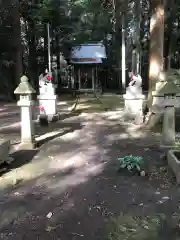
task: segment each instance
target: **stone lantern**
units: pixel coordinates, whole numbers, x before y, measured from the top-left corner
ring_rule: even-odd
[[[166,146],[169,147],[173,145],[175,141],[175,106],[176,96],[179,92],[180,94],[180,88],[176,86],[173,82],[170,81],[170,82],[167,81],[163,86],[160,90],[159,88],[158,94],[161,96],[164,96],[164,100],[163,104],[164,110],[163,122],[162,135],[162,142],[161,140],[162,146]]]
[[[18,95],[20,96],[20,100],[17,103],[18,107],[19,105],[21,109],[21,145],[20,147],[24,149],[32,149],[35,147],[34,130],[34,123],[32,117],[33,114],[32,113],[33,105],[34,103],[32,99],[32,94],[36,93],[36,92],[32,87],[29,82],[27,77],[26,76],[22,76],[20,81],[21,81],[18,87],[15,89],[14,94]]]

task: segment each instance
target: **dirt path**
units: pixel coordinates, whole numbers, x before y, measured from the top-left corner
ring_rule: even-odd
[[[90,114],[82,114],[79,116],[72,116],[63,120],[54,127],[56,134],[51,138],[43,143],[37,151],[26,152],[20,152],[15,154],[16,162],[11,171],[1,177],[0,186],[1,190],[0,205],[0,239],[9,239],[18,240],[23,239],[32,240],[48,240],[52,239],[57,240],[78,240],[83,239],[90,240],[103,239],[103,230],[108,219],[113,216],[117,216],[123,213],[130,216],[138,216],[155,215],[161,212],[165,214],[169,214],[179,211],[178,206],[180,194],[173,178],[166,165],[166,161],[161,158],[162,153],[158,147],[158,137],[148,135],[138,131],[133,125],[124,123],[121,118],[122,112],[107,112],[106,113]],[[144,156],[148,164],[149,174],[145,177],[133,176],[117,173],[117,158],[130,154]]]

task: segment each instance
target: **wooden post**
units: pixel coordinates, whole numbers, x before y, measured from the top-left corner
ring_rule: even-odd
[[[122,75],[122,87],[123,91],[125,91],[126,85],[126,51],[125,46],[126,48],[125,41],[125,15],[123,12],[122,17],[122,51],[121,49],[122,53],[122,61],[121,63],[122,67],[121,65]]]
[[[50,43],[51,45],[50,40],[50,26],[48,22],[47,24],[47,31],[48,45],[48,63],[49,73],[51,74],[52,73],[51,68],[51,48]]]
[[[92,66],[92,85],[93,93],[95,90],[94,77],[94,68]]]
[[[99,84],[98,81],[97,70],[97,66],[96,64],[95,73],[95,83],[98,89]]]
[[[79,87],[79,91],[81,89],[81,85],[80,72],[80,67],[78,70],[78,75]]]

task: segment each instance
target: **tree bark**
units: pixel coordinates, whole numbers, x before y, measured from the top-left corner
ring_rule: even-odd
[[[116,60],[116,66],[118,71],[117,72],[118,83],[119,91],[122,87],[121,70],[121,48],[122,40],[121,23],[121,18],[120,11],[121,13],[120,1],[116,0],[112,1],[114,2],[113,6],[114,10],[114,22],[115,20],[114,29],[114,40],[116,52],[115,54]]]
[[[47,26],[48,25],[44,24],[44,65],[47,70],[48,68],[48,45],[47,30]]]
[[[121,52],[122,50],[121,57],[121,64],[122,80],[122,92],[125,93],[126,89],[126,50],[125,35],[125,13],[122,13],[122,41],[121,45],[122,43],[122,47]]]
[[[140,40],[140,33],[141,15],[141,7],[142,3],[141,0],[136,0],[135,3],[135,30],[133,36],[133,44],[135,48],[133,49],[132,54],[132,70],[135,74],[139,74],[140,72]]]
[[[13,55],[14,57],[15,67],[14,88],[15,86],[16,88],[20,81],[20,77],[21,77],[23,73],[22,60],[22,54],[21,37],[21,30],[20,19],[19,4],[19,0],[12,1],[14,2],[12,11],[13,21],[13,35],[14,51]]]
[[[164,6],[161,1],[162,0],[151,0],[150,5],[150,17],[151,15],[150,22],[150,37],[149,58],[149,81],[148,102],[148,107],[150,108],[152,104],[152,93],[155,89],[156,83],[158,82],[159,78],[159,74],[163,69],[163,58],[164,28]]]
[[[36,43],[35,26],[35,22],[32,20],[30,20],[29,23],[29,47],[28,64],[28,76],[33,86],[36,90],[37,91],[39,90],[38,75],[37,61],[36,50]]]
[[[55,52],[56,57],[57,71],[57,76],[58,86],[58,90],[60,90],[62,86],[60,85],[62,85],[61,82],[60,66],[60,54],[59,39],[59,34],[56,34],[55,40],[56,44],[55,42],[56,47],[55,50],[56,54]]]
[[[164,67],[167,72],[171,66],[171,53],[172,37],[173,22],[176,16],[175,1],[173,0],[169,1],[168,0],[166,8],[167,12],[169,12],[170,15],[167,21],[167,31],[165,32],[165,36],[164,53]]]

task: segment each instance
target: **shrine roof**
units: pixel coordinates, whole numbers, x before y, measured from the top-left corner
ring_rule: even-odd
[[[97,64],[102,63],[102,59],[108,58],[106,56],[106,52],[105,47],[104,45],[100,43],[95,43],[97,44],[83,44],[72,47],[71,53],[70,55],[71,63],[76,64]]]

